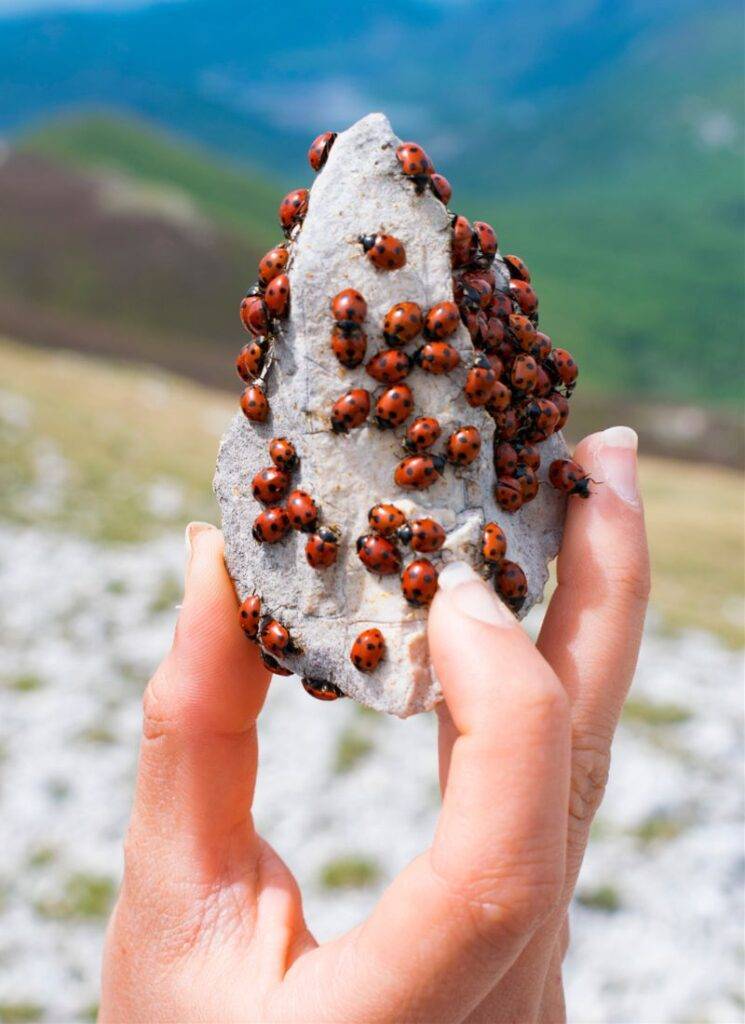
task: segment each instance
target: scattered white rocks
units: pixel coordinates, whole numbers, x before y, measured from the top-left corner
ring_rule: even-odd
[[[239,411],[222,441],[214,487],[222,509],[227,562],[241,598],[258,591],[267,610],[289,628],[304,652],[282,660],[299,674],[330,680],[349,696],[370,707],[403,717],[432,708],[442,693],[430,672],[426,636],[426,610],[411,608],[402,597],[398,575],[377,578],[364,569],[355,552],[355,539],[368,532],[367,511],[378,502],[409,499],[415,515],[431,515],[453,532],[441,559],[464,558],[476,562],[481,527],[488,521],[500,522],[508,537],[508,558],[524,568],[530,589],[524,612],[540,599],[547,577],[547,563],[558,552],[566,499],[547,484],[536,499],[513,516],[502,511],[493,498],[492,421],[484,410],[469,407],[461,389],[475,350],[463,325],[450,340],[461,354],[461,364],[453,373],[439,377],[416,369],[406,380],[414,391],[417,414],[436,416],[446,437],[458,425],[473,424],[482,433],[482,454],[469,469],[446,468],[444,476],[427,491],[402,492],[393,482],[393,470],[403,456],[400,431],[379,431],[371,422],[343,437],[330,432],[329,415],[332,404],[352,386],[381,391],[363,369],[344,370],[330,350],[331,298],[345,287],[357,288],[367,300],[368,357],[382,346],[382,322],[387,311],[398,301],[416,301],[425,311],[437,302],[453,298],[449,217],[445,208],[429,191],[417,196],[411,182],[403,178],[395,154],[399,141],[383,114],[371,114],[340,134],[311,190],[308,213],[294,241],[290,271],[291,313],[277,345],[267,390],[272,412],[267,424],[252,424]],[[270,464],[267,445],[274,436],[288,436],[297,446],[302,462],[292,484],[310,493],[321,507],[326,523],[340,527],[342,535],[337,565],[318,572],[305,559],[305,535],[293,534],[280,543],[262,546],[251,537],[251,527],[262,506],[251,497],[251,481],[256,472]],[[357,238],[380,230],[404,242],[407,264],[394,272],[374,269]],[[387,640],[387,655],[373,674],[360,673],[348,655],[356,635],[369,627],[380,627]],[[550,461],[567,453],[560,435],[547,440],[540,476],[544,481]],[[508,279],[499,259],[494,270]]]

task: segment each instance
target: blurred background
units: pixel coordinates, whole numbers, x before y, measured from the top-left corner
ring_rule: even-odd
[[[183,525],[191,518],[217,519],[210,483],[218,439],[235,407],[234,355],[243,340],[236,310],[262,252],[280,238],[275,209],[287,189],[311,183],[305,154],[312,137],[382,108],[400,136],[419,140],[454,185],[453,209],[494,223],[504,250],[523,255],[534,272],[546,331],[577,355],[581,369],[570,434],[625,421],[639,429],[654,568],[653,603],[637,681],[622,722],[612,781],[578,890],[567,976],[570,1015],[575,1022],[729,1022],[743,1020],[742,644],[743,640],[743,12],[740,2],[679,0],[424,0],[347,4],[290,0],[279,6],[214,0],[126,3],[0,0],[0,818],[0,1022],[89,1020],[96,1015],[101,935],[121,869],[120,846],[130,803],[143,683],[169,641],[181,590]],[[323,939],[356,922],[390,878],[428,839],[437,810],[433,724],[427,715],[401,724],[348,704],[321,705],[281,678],[272,687],[264,725],[258,823],[302,880],[310,924]]]

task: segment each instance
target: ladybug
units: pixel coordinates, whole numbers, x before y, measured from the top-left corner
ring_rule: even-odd
[[[453,301],[444,300],[431,307],[426,314],[424,332],[426,339],[441,340],[449,337],[458,330],[460,322],[460,314],[457,306]]]
[[[361,535],[356,542],[356,548],[358,556],[365,567],[369,571],[379,575],[391,575],[399,572],[401,563],[399,552],[393,541],[378,534]]]
[[[444,457],[437,455],[418,454],[405,457],[398,465],[394,472],[394,481],[398,486],[408,489],[425,489],[431,486],[443,472],[445,464]]]
[[[520,354],[515,360],[512,367],[510,375],[510,382],[515,389],[523,393],[530,393],[534,390],[538,380],[538,366],[535,360],[532,356],[525,354]]]
[[[504,322],[495,316],[488,315],[484,312],[484,318],[486,322],[486,326],[481,328],[482,342],[484,349],[490,351],[496,348],[506,338],[506,332]]]
[[[290,285],[288,275],[283,273],[275,277],[268,285],[264,294],[264,300],[268,310],[273,315],[279,318],[286,317],[288,310],[290,298]]]
[[[532,393],[537,397],[550,398],[553,391],[553,385],[550,377],[542,365],[537,365],[536,370],[536,382]]]
[[[474,258],[478,248],[478,236],[468,219],[461,215],[455,215],[452,220],[451,231],[452,264],[455,268],[469,264]]]
[[[371,529],[383,536],[390,536],[406,524],[406,516],[399,508],[392,504],[377,504],[371,508],[368,514],[368,519]]]
[[[294,530],[309,532],[315,528],[319,513],[318,507],[312,497],[305,491],[296,488],[288,497],[285,507],[289,522]]]
[[[257,516],[252,529],[252,535],[257,542],[271,544],[281,541],[290,529],[290,522],[286,511],[282,506],[268,508]]]
[[[533,345],[529,353],[540,362],[543,362],[549,355],[552,349],[552,341],[550,337],[541,331],[537,331]]]
[[[417,607],[425,606],[432,602],[438,586],[437,572],[433,564],[427,559],[421,558],[413,561],[407,565],[401,574],[401,584],[404,597],[411,604]]]
[[[243,326],[251,333],[256,336],[263,336],[268,329],[269,323],[268,311],[264,301],[259,295],[246,295],[241,302],[239,313]]]
[[[255,499],[265,504],[271,504],[279,501],[285,494],[289,485],[290,479],[287,473],[275,466],[271,466],[256,473],[252,482],[252,492]]]
[[[347,368],[354,368],[362,362],[366,353],[367,345],[367,336],[359,327],[353,324],[344,329],[341,324],[336,324],[332,331],[330,344],[332,351],[340,363]]]
[[[494,352],[487,352],[486,355],[487,361],[497,377],[501,377],[505,370],[503,362],[499,355]]]
[[[308,151],[308,161],[313,171],[318,172],[322,169],[325,164],[333,144],[337,137],[337,132],[327,131],[318,135],[313,141]]]
[[[467,374],[464,389],[466,400],[472,407],[484,406],[490,401],[497,379],[495,374],[486,358],[482,356],[478,358]]]
[[[509,409],[512,401],[512,392],[505,384],[500,381],[496,381],[493,388],[487,407],[490,414],[503,413]]]
[[[331,311],[334,319],[343,325],[362,324],[367,316],[367,304],[360,292],[352,288],[347,288],[338,293],[331,301]]]
[[[443,527],[436,521],[430,518],[422,518],[406,524],[399,529],[397,534],[401,542],[408,545],[414,550],[420,553],[431,553],[440,550],[444,545],[446,538],[446,533]]]
[[[576,382],[578,374],[578,366],[572,355],[567,350],[560,348],[554,348],[551,354],[551,364],[561,381],[570,392],[573,388]]]
[[[489,262],[493,261],[498,249],[498,241],[496,233],[493,227],[486,222],[480,221],[474,221],[473,228],[476,234],[478,240],[478,244],[482,257]]]
[[[283,273],[289,260],[289,253],[287,249],[282,246],[278,246],[269,250],[262,258],[259,263],[258,271],[259,277],[259,282],[262,287],[266,287],[274,278]]]
[[[247,638],[254,639],[258,636],[259,624],[261,613],[261,601],[257,594],[250,594],[241,604],[239,610],[239,623]]]
[[[495,522],[489,522],[484,525],[482,533],[482,556],[487,563],[498,564],[502,562],[507,549],[507,541],[506,536],[502,528]]]
[[[448,205],[452,196],[452,188],[448,179],[438,173],[432,173],[430,177],[430,188],[434,195],[438,199],[446,206]]]
[[[292,229],[304,219],[308,209],[309,191],[305,188],[299,188],[288,193],[282,200],[279,207],[279,216],[280,224],[287,235]]]
[[[385,640],[381,631],[375,627],[363,631],[356,637],[350,652],[350,659],[358,670],[364,672],[373,672],[385,654]]]
[[[354,388],[343,395],[332,405],[331,418],[332,430],[337,433],[346,433],[350,430],[361,426],[366,420],[370,411],[371,401],[369,392],[361,388]]]
[[[559,415],[559,418],[555,428],[556,431],[562,430],[566,424],[569,416],[570,409],[568,400],[563,394],[553,391],[548,397],[552,405],[554,405]]]
[[[441,428],[437,420],[432,417],[418,417],[408,427],[404,441],[404,447],[411,452],[423,451],[431,447],[439,439],[441,432]]]
[[[531,468],[524,465],[519,466],[514,475],[519,481],[522,489],[523,499],[523,503],[525,504],[533,500],[537,496],[540,484],[536,472]]]
[[[415,179],[419,179],[418,184],[422,185],[429,177],[433,170],[432,162],[422,147],[415,142],[401,142],[396,151],[396,156],[405,175]]]
[[[530,283],[518,279],[512,278],[509,284],[509,288],[511,295],[525,315],[530,315],[536,312],[539,304],[537,294]]]
[[[518,434],[521,424],[517,412],[512,406],[502,411],[489,411],[495,423],[495,435],[503,440],[510,440]]]
[[[258,337],[245,344],[237,356],[235,366],[239,376],[245,383],[250,383],[259,376],[263,367],[267,348],[267,340],[262,337]]]
[[[468,331],[474,346],[480,348],[484,348],[482,337],[483,332],[486,328],[487,320],[483,311],[466,308],[461,309],[461,317]]]
[[[388,349],[378,352],[366,365],[366,371],[374,380],[387,384],[395,384],[404,379],[410,372],[412,363],[411,356],[398,349]]]
[[[448,374],[460,364],[460,356],[456,349],[447,341],[428,341],[415,352],[414,361],[424,370],[435,375]]]
[[[550,464],[548,475],[549,481],[553,487],[570,495],[576,495],[584,499],[588,498],[592,492],[589,488],[590,478],[576,461],[569,459],[557,459]]]
[[[526,410],[526,418],[528,422],[528,428],[525,439],[530,443],[544,440],[556,431],[558,425],[559,415],[557,408],[550,400],[543,398],[535,398],[529,404]]]
[[[386,342],[393,347],[400,347],[414,340],[422,330],[423,324],[422,310],[416,302],[402,302],[391,307],[384,318],[383,329],[383,335]]]
[[[245,416],[252,422],[265,422],[268,418],[270,409],[268,400],[262,386],[258,384],[252,384],[244,389],[240,401],[241,408]]]
[[[292,670],[283,667],[271,654],[260,648],[260,653],[261,659],[266,668],[275,675],[284,676],[290,676],[294,674]]]
[[[267,619],[262,625],[259,635],[259,642],[262,648],[272,655],[279,656],[285,653],[296,653],[297,649],[294,644],[286,627],[274,619]]]
[[[477,307],[486,310],[490,306],[493,295],[494,287],[488,272],[476,270],[463,273],[461,280],[464,301],[473,308]]]
[[[487,312],[491,315],[501,319],[506,320],[513,311],[512,300],[508,293],[495,290]]]
[[[467,466],[474,462],[480,453],[481,445],[481,436],[479,430],[474,426],[465,426],[457,429],[450,435],[446,443],[446,456],[448,461],[456,465]]]
[[[514,476],[518,466],[518,454],[516,450],[512,445],[504,441],[495,444],[494,449],[493,461],[495,470],[498,477],[510,477]]]
[[[319,700],[326,701],[333,701],[345,697],[345,694],[334,684],[326,680],[309,677],[302,677],[301,683],[306,692],[313,697]]]
[[[338,537],[334,530],[328,527],[322,526],[315,532],[310,534],[306,542],[305,551],[307,562],[314,570],[328,567],[336,562],[338,553]]]
[[[521,567],[514,562],[507,560],[503,560],[494,577],[494,587],[503,598],[509,607],[516,613],[522,608],[528,593],[528,586],[526,577]]]
[[[541,457],[538,450],[535,446],[528,444],[524,444],[518,450],[518,457],[521,464],[530,468],[537,472],[541,463]]]
[[[383,392],[377,400],[375,410],[375,418],[377,426],[382,429],[388,429],[400,426],[412,413],[414,406],[414,396],[410,387],[404,383],[394,385]]]
[[[500,507],[509,512],[515,512],[519,510],[523,503],[523,493],[519,480],[514,477],[498,477],[495,487],[495,498]]]
[[[406,253],[403,243],[392,235],[379,233],[375,235],[361,235],[358,239],[372,264],[382,270],[390,270],[399,269],[406,264]]]
[[[505,263],[510,274],[511,278],[515,278],[529,283],[532,279],[528,268],[524,261],[516,255],[508,254],[503,257]]]
[[[271,439],[268,448],[269,454],[272,461],[277,468],[290,472],[297,466],[298,458],[296,450],[293,444],[287,439],[283,437]]]
[[[522,313],[511,313],[508,318],[508,326],[511,333],[525,352],[531,352],[536,342],[537,336],[537,329],[530,319]]]

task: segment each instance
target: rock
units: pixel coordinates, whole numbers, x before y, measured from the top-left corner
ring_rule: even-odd
[[[403,717],[432,708],[442,695],[429,667],[425,609],[414,609],[404,601],[398,576],[377,577],[366,571],[356,555],[355,540],[368,531],[367,512],[376,502],[391,501],[407,512],[435,517],[449,533],[439,561],[463,558],[477,565],[481,526],[490,520],[500,522],[508,537],[507,557],[523,566],[530,590],[521,615],[541,598],[547,575],[547,562],[556,555],[562,535],[565,499],[549,485],[541,486],[537,498],[513,516],[499,509],[493,498],[492,442],[494,425],[488,414],[465,403],[462,387],[474,347],[463,325],[451,340],[462,356],[462,365],[449,375],[435,376],[415,367],[407,379],[414,392],[417,414],[434,415],[443,427],[442,442],[455,425],[474,424],[484,439],[480,457],[467,469],[447,467],[442,478],[427,491],[403,492],[393,483],[393,470],[402,456],[402,429],[381,431],[371,422],[342,436],[329,430],[329,413],[334,400],[351,387],[381,390],[363,368],[343,369],[330,350],[330,299],[343,288],[355,287],[367,298],[368,357],[383,346],[381,327],[384,315],[395,302],[413,300],[425,310],[438,301],[453,298],[448,211],[428,190],[421,196],[401,173],[395,154],[399,142],[383,114],[370,114],[339,135],[311,190],[308,212],[293,241],[290,267],[291,313],[280,329],[266,388],[272,412],[266,424],[251,423],[238,411],[221,444],[214,484],[222,513],[227,565],[241,599],[253,592],[260,594],[264,609],[286,626],[302,651],[280,660],[299,675],[328,680],[362,704]],[[274,436],[286,436],[295,443],[301,460],[291,485],[309,492],[321,507],[324,522],[341,530],[338,561],[324,571],[313,570],[305,560],[306,535],[293,531],[281,544],[258,544],[250,533],[260,506],[250,492],[253,474],[270,464],[267,447]],[[408,261],[400,270],[378,271],[364,254],[358,236],[383,231],[403,240]],[[356,635],[368,627],[379,627],[386,637],[386,656],[375,671],[367,675],[355,669],[348,654]],[[542,445],[541,481],[552,459],[566,455],[563,439],[557,434]],[[507,273],[499,258],[494,267],[507,281]]]

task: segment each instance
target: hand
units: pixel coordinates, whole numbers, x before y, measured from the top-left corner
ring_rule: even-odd
[[[460,562],[445,570],[429,618],[429,647],[446,698],[439,731],[443,805],[433,844],[393,881],[368,920],[340,939],[319,947],[304,923],[300,893],[287,867],[255,830],[250,812],[257,765],[256,723],[270,680],[256,652],[236,627],[236,598],[222,561],[222,537],[215,528],[193,524],[185,596],[172,648],[148,686],[144,702],[144,729],[135,802],[127,843],[123,886],[107,933],[100,1021],[319,1022],[558,1021],[564,1018],[560,965],[566,941],[565,917],[589,831],[606,779],[612,735],[635,665],[648,593],[648,570],[642,511],[637,491],[634,433],[618,428],[584,440],[576,457],[599,483],[590,501],[571,498],[556,590],[536,648],[491,590]]]

